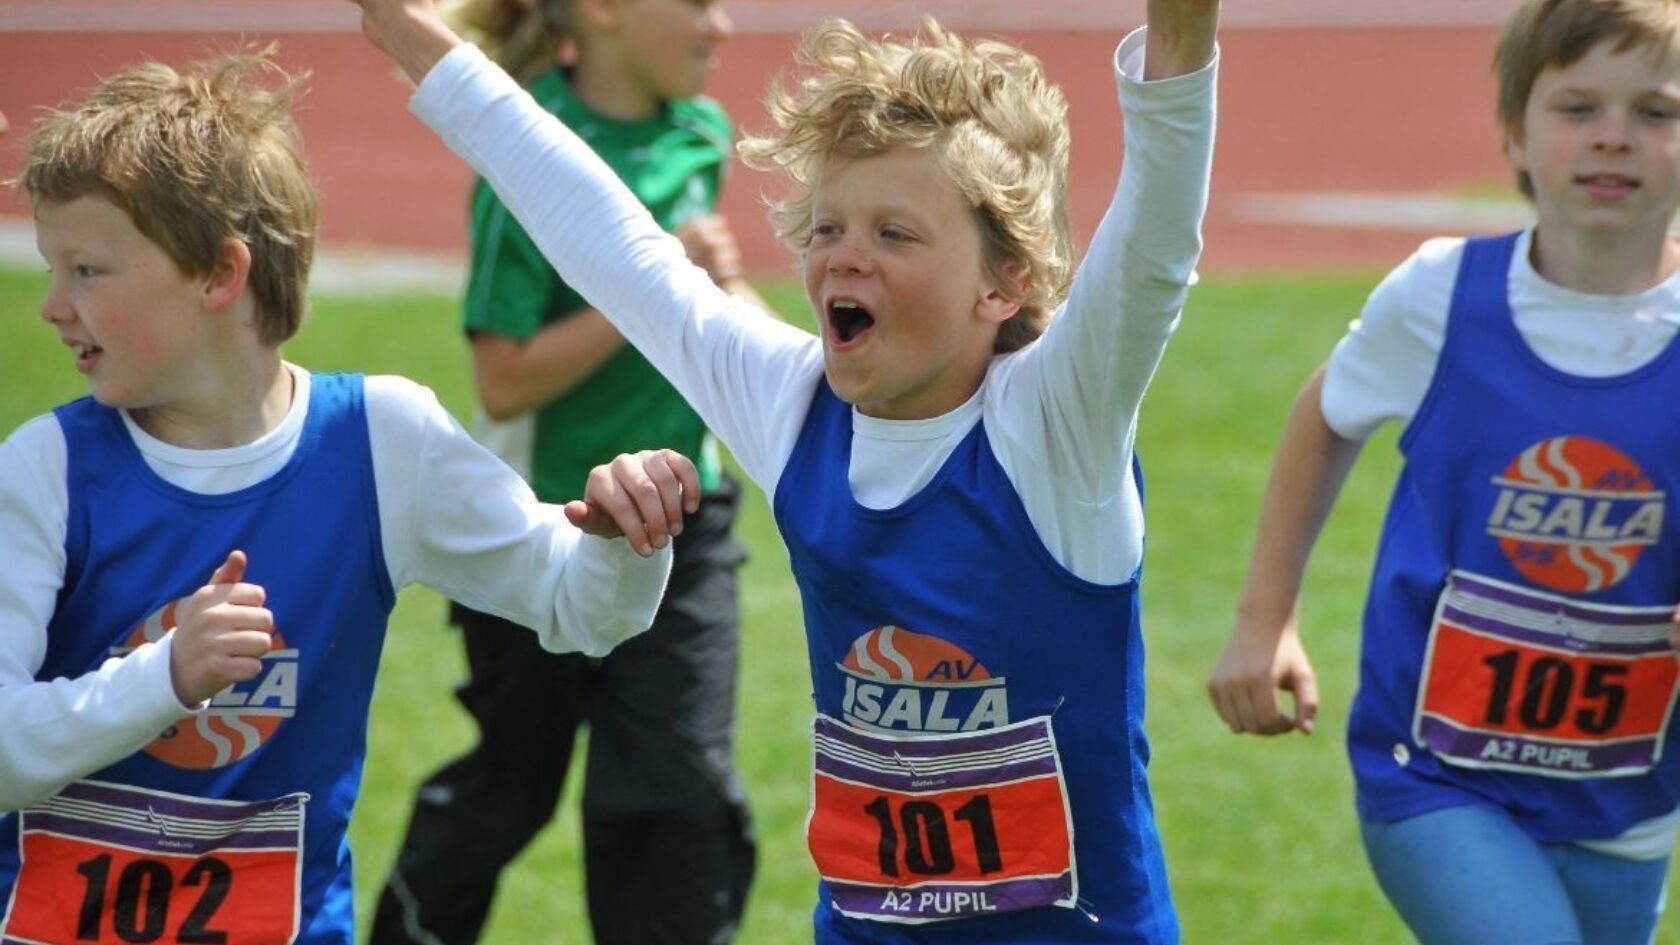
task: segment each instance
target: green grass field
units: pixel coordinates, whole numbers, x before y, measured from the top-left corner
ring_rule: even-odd
[[[1231,737],[1208,708],[1201,683],[1227,632],[1273,442],[1298,385],[1344,329],[1376,275],[1367,275],[1209,279],[1194,291],[1183,325],[1145,403],[1140,450],[1147,470],[1150,540],[1144,583],[1154,790],[1186,943],[1401,943],[1409,940],[1380,897],[1359,850],[1340,735],[1353,689],[1359,612],[1380,513],[1396,466],[1392,432],[1371,443],[1319,547],[1308,580],[1304,630],[1322,680],[1320,735],[1270,740]],[[740,527],[754,554],[743,579],[746,614],[740,692],[739,760],[755,815],[762,859],[740,942],[761,945],[808,942],[814,877],[801,841],[807,796],[809,691],[797,599],[765,502],[753,495]],[[470,744],[471,726],[450,695],[464,670],[457,639],[444,626],[442,600],[427,590],[404,593],[393,619],[374,703],[364,792],[353,827],[359,911],[366,916],[406,819],[411,790],[426,773]],[[402,373],[432,385],[458,417],[471,415],[471,392],[453,302],[446,298],[393,297],[374,301],[318,298],[311,320],[285,353],[310,368]],[[490,945],[586,942],[574,790],[556,820],[506,875],[486,941]],[[45,277],[0,272],[0,432],[86,390],[64,349],[34,315]],[[804,304],[790,286],[768,286],[770,298],[787,312],[803,317]],[[1680,941],[1680,921],[1671,910],[1658,941]]]

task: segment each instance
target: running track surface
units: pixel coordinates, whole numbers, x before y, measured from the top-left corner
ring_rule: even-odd
[[[1220,122],[1203,269],[1218,271],[1392,266],[1428,234],[1462,229],[1462,220],[1343,217],[1332,200],[1328,222],[1291,222],[1288,208],[1303,198],[1495,192],[1508,178],[1492,113],[1493,84],[1487,64],[1498,21],[1516,0],[1226,0],[1224,19]],[[279,40],[282,62],[313,74],[297,114],[322,196],[322,243],[460,254],[469,172],[406,111],[407,88],[357,31],[354,8],[331,0],[55,0],[0,0],[0,107],[15,127],[0,143],[0,177],[16,173],[25,127],[46,107],[71,102],[105,74],[145,57],[178,63],[254,41]],[[869,28],[905,28],[930,11],[958,29],[1008,36],[1039,56],[1070,100],[1073,145],[1069,206],[1082,245],[1107,203],[1120,162],[1120,134],[1109,64],[1114,43],[1143,17],[1138,0],[1042,0],[1009,4],[975,0],[861,0],[820,4],[810,0],[730,0],[738,32],[726,45],[711,91],[746,129],[762,127],[761,95],[774,74],[790,64],[795,31],[824,14],[845,13]],[[760,196],[774,181],[736,165],[723,204],[753,270],[790,272],[794,259],[776,244],[764,220]],[[21,198],[0,198],[0,216],[28,217]]]

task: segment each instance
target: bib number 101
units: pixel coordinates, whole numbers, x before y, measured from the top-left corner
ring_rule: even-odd
[[[895,813],[890,798],[880,794],[862,807],[880,829],[877,850],[881,875],[889,877],[900,877],[900,860],[909,872],[921,875],[945,875],[957,870],[956,853],[952,840],[950,819],[960,822],[970,833],[980,874],[1000,872],[1004,867],[989,796],[977,794],[947,815],[941,805],[929,800],[904,801]]]
[[[140,945],[157,941],[165,935],[176,878],[167,864],[153,859],[134,859],[124,865],[112,883],[113,858],[108,852],[79,863],[75,869],[85,882],[76,929],[77,940],[93,942],[103,941],[105,916],[110,916],[111,930],[120,941]],[[186,888],[203,887],[195,903],[179,923],[174,940],[185,945],[224,945],[228,940],[228,932],[211,928],[211,921],[232,887],[233,871],[226,862],[211,856],[196,861],[181,878],[180,885]]]

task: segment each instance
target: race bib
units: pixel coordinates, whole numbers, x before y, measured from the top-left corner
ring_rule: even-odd
[[[1676,693],[1680,667],[1669,644],[1673,607],[1625,607],[1585,603],[1454,571],[1437,603],[1412,727],[1415,741],[1451,764],[1565,778],[1592,778],[1635,775],[1646,772],[1659,760]]]
[[[899,735],[865,732],[819,714],[814,723],[814,801],[807,828],[808,845],[837,911],[852,917],[904,923],[922,923],[1049,906],[1073,907],[1077,893],[1070,812],[1050,719],[1034,718],[1002,728],[955,734]]]
[[[210,800],[91,781],[76,782],[42,804],[19,815],[21,866],[0,932],[2,945],[286,945],[296,937],[299,925],[300,854],[307,794],[256,802]]]

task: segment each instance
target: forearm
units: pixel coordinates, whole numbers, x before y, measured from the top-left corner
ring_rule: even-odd
[[[566,519],[560,506],[541,503],[515,472],[471,439],[424,388],[402,382],[381,384],[369,404],[382,529],[399,543],[386,548],[395,586],[420,582],[463,604],[533,629],[548,649],[599,654],[650,624],[671,564],[668,549],[650,559],[639,558],[622,539],[608,541],[584,535]]]
[[[67,445],[57,422],[49,415],[27,423],[0,445],[0,606],[0,798],[0,811],[38,803],[70,782],[138,750],[188,711],[177,703],[171,679],[168,642],[148,643],[72,678],[37,681],[49,649],[48,631],[64,584],[67,565],[64,554],[69,499],[67,491]]]
[[[552,652],[580,651],[595,656],[603,655],[623,640],[647,630],[653,622],[669,576],[672,559],[672,545],[668,542],[648,559],[640,557],[625,538],[603,538],[581,534],[563,567],[555,600],[553,624],[539,633],[540,644]]]
[[[1238,627],[1260,628],[1257,632],[1278,632],[1292,622],[1308,557],[1362,446],[1362,441],[1344,439],[1333,432],[1323,419],[1320,401],[1324,371],[1322,367],[1312,375],[1295,402],[1279,444],[1263,497],[1249,569],[1238,603]]]
[[[547,325],[524,341],[486,333],[476,333],[471,342],[475,380],[481,405],[493,420],[504,421],[553,401],[589,377],[624,347],[625,339],[600,312],[593,309],[583,309]]]
[[[140,750],[189,712],[176,701],[170,678],[168,643],[146,644],[79,677],[41,682],[20,679],[0,686],[0,763],[0,811],[14,810],[43,801],[72,782]]]
[[[1080,471],[1083,499],[1100,502],[1112,498],[1126,474],[1139,405],[1178,321],[1201,249],[1200,224],[1206,209],[1214,131],[1216,64],[1194,74],[1152,84],[1138,81],[1144,36],[1133,34],[1115,54],[1124,117],[1125,161],[1112,201],[1077,272],[1066,303],[1039,342],[1023,352],[1023,378],[1047,403],[1024,397],[1011,404],[1026,420],[1047,416],[1054,427],[1047,444],[1068,454],[1064,467]]]

